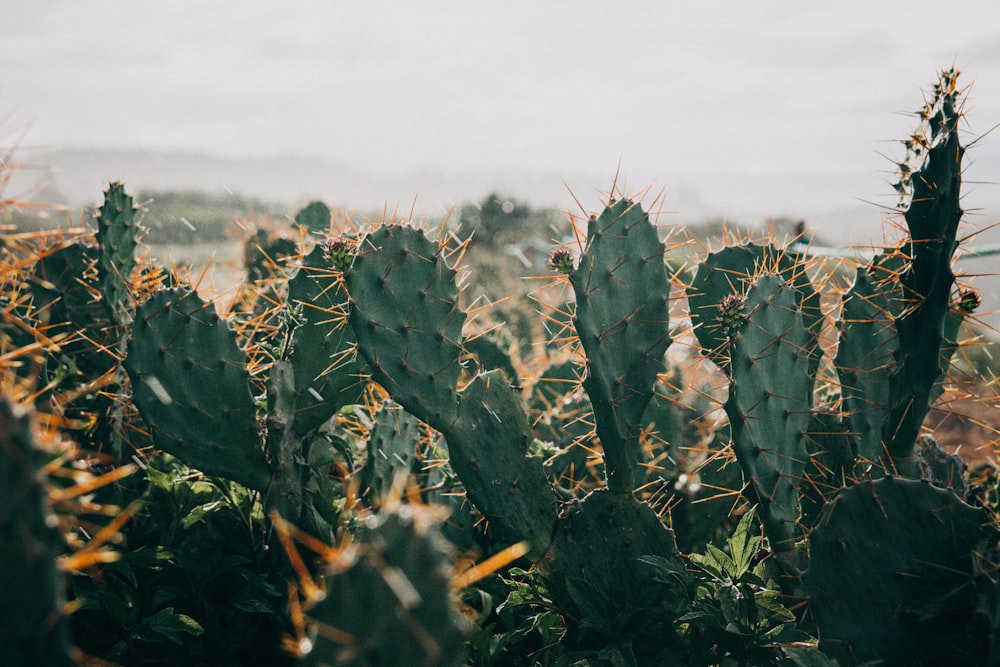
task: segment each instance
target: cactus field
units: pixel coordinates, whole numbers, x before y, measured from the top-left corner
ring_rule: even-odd
[[[0,589],[7,604],[0,627],[4,665],[295,665],[422,666],[995,665],[1000,663],[1000,484],[990,442],[967,460],[938,444],[927,424],[945,414],[978,335],[979,294],[957,271],[956,256],[976,233],[961,207],[966,91],[949,69],[930,88],[897,165],[898,208],[886,215],[891,240],[868,260],[825,257],[801,237],[730,238],[703,244],[657,215],[660,198],[612,189],[584,215],[568,214],[567,234],[509,296],[497,292],[520,276],[484,277],[473,228],[388,214],[365,221],[312,202],[280,234],[264,226],[245,237],[244,280],[226,295],[206,298],[202,276],[157,262],[142,251],[143,222],[125,184],[109,183],[92,229],[4,234],[0,248]],[[977,384],[987,414],[999,404],[996,381]]]

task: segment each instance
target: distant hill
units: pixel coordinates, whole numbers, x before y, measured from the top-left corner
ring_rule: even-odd
[[[597,179],[561,175],[495,171],[475,173],[421,171],[403,176],[389,177],[366,174],[320,159],[294,156],[235,160],[188,152],[164,152],[91,148],[68,148],[20,155],[19,159],[41,168],[21,171],[11,188],[44,181],[48,192],[75,206],[96,201],[109,180],[123,180],[131,190],[195,190],[238,193],[264,200],[278,201],[291,205],[322,198],[330,206],[362,211],[381,209],[386,206],[408,212],[416,199],[417,211],[436,215],[456,204],[479,200],[491,191],[500,191],[539,206],[566,206],[571,199],[564,183],[585,187]],[[685,203],[694,217],[711,215],[711,211],[693,195]],[[589,204],[593,199],[589,189],[585,194]]]

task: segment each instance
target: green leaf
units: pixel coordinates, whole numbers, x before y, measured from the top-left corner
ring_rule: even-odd
[[[730,580],[731,574],[735,569],[735,565],[730,557],[721,550],[710,544],[706,544],[706,554],[692,553],[689,557],[690,560],[707,572],[715,579],[720,582],[726,583]]]
[[[158,637],[162,637],[178,645],[182,645],[184,641],[184,635],[200,635],[204,633],[202,626],[192,618],[184,614],[175,613],[173,607],[168,607],[147,618],[135,631],[133,635],[138,640],[151,642],[156,641]]]
[[[207,516],[215,512],[226,501],[220,500],[216,500],[194,507],[184,518],[181,524],[183,528],[187,529],[201,521]]]
[[[734,567],[732,575],[734,580],[739,580],[746,572],[750,571],[753,558],[762,539],[751,534],[751,523],[755,517],[755,513],[752,509],[742,517],[734,533],[728,540],[729,549]]]

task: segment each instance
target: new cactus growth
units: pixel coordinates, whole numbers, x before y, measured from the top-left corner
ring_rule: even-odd
[[[97,217],[98,227],[96,235],[98,246],[97,270],[103,302],[113,320],[122,324],[131,320],[131,274],[135,264],[136,235],[137,231],[136,210],[131,196],[126,193],[122,182],[110,183],[105,193],[104,200]]]

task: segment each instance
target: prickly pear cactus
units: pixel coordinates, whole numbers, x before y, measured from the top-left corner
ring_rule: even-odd
[[[810,422],[813,384],[809,369],[809,333],[803,321],[796,290],[779,275],[762,275],[750,286],[744,305],[743,322],[730,338],[729,351],[731,384],[725,408],[731,426],[733,449],[759,506],[759,511],[772,547],[779,552],[787,552],[794,548],[800,509],[798,491],[808,458],[804,437]]]
[[[328,575],[326,595],[309,613],[315,629],[312,651],[301,661],[307,667],[334,666],[395,667],[399,665],[456,666],[463,665],[463,644],[467,624],[458,612],[452,589],[450,575],[451,564],[447,546],[437,531],[437,525],[427,510],[417,506],[403,505],[380,513],[366,524],[351,547],[355,560],[348,570],[331,569]]]
[[[995,531],[985,511],[963,503],[954,493],[922,481],[888,477],[872,482],[863,482],[845,489],[827,506],[822,519],[809,538],[810,563],[802,582],[818,628],[821,650],[846,665],[878,660],[900,665],[933,664],[983,664],[984,646],[973,638],[983,631],[975,617],[975,560]]]
[[[351,302],[350,318],[361,354],[365,357],[375,379],[408,411],[445,435],[451,464],[463,483],[469,497],[497,533],[512,541],[528,540],[536,558],[548,546],[555,515],[555,502],[539,460],[526,455],[530,434],[521,401],[501,371],[495,370],[476,377],[460,395],[457,390],[462,352],[461,332],[465,314],[459,307],[455,271],[446,265],[440,250],[417,229],[389,225],[369,234],[346,276]]]
[[[287,355],[294,371],[294,427],[300,434],[307,434],[327,422],[341,407],[358,401],[364,386],[361,376],[363,369],[357,359],[352,328],[347,323],[347,296],[338,272],[328,267],[324,246],[317,246],[304,260],[303,265],[288,283],[287,307],[293,310],[296,323],[291,332],[290,350]]]
[[[638,203],[622,199],[611,203],[600,216],[591,218],[588,227],[586,251],[569,277],[576,299],[574,323],[588,362],[584,385],[593,405],[597,432],[604,450],[608,487],[614,492],[631,493],[634,485],[634,468],[638,459],[642,415],[652,396],[657,374],[665,369],[664,354],[670,343],[668,303],[670,284],[663,256],[665,249],[647,215]]]
[[[652,640],[661,650],[670,643],[674,627],[663,617],[648,611],[655,608],[662,615],[674,605],[680,610],[687,601],[682,592],[664,584],[641,559],[652,555],[666,563],[684,570],[672,533],[649,506],[630,495],[601,490],[593,492],[581,501],[572,501],[562,506],[552,546],[537,566],[549,582],[555,596],[571,621],[571,640],[583,642],[594,632],[608,634],[602,640],[615,642],[628,638],[635,642],[634,650]]]
[[[306,230],[314,234],[323,234],[327,233],[330,227],[331,219],[331,212],[328,206],[320,201],[312,201],[295,215],[295,222]]]
[[[511,542],[527,540],[531,546],[529,555],[535,558],[541,555],[550,543],[556,514],[556,502],[539,459],[528,455],[530,432],[523,407],[501,370],[495,370],[479,376],[462,392],[459,419],[452,431],[446,434],[451,464],[466,488],[467,494],[495,531]]]
[[[4,611],[0,617],[0,636],[5,664],[70,666],[68,625],[62,609],[65,583],[55,564],[62,549],[61,541],[52,525],[42,469],[43,457],[35,445],[28,415],[4,399],[0,399],[0,506],[4,510],[0,520],[0,588],[3,592]]]
[[[420,435],[420,422],[389,399],[381,407],[375,416],[375,424],[372,429],[367,444],[367,459],[362,475],[369,494],[369,504],[376,506],[385,498],[401,476],[405,477],[411,474],[415,463]]]
[[[110,184],[104,195],[104,202],[97,215],[98,229],[96,235],[98,246],[97,268],[103,303],[114,321],[122,323],[131,321],[131,276],[135,263],[136,236],[137,232],[136,210],[131,196],[127,195],[123,183],[115,182]]]
[[[886,424],[885,440],[890,454],[901,462],[911,458],[920,428],[928,410],[933,388],[948,366],[942,363],[942,346],[954,282],[952,259],[958,244],[957,232],[963,213],[960,207],[963,148],[958,131],[962,110],[963,91],[957,87],[957,71],[949,70],[942,73],[926,105],[919,113],[921,125],[906,143],[907,153],[900,165],[900,179],[897,184],[909,237],[905,249],[910,263],[899,276],[905,298],[911,306],[897,319],[899,341],[898,360],[900,369],[892,385],[890,420]]]
[[[900,294],[894,281],[880,281],[873,265],[857,269],[854,283],[844,298],[841,317],[838,323],[840,342],[835,362],[840,381],[843,406],[850,432],[854,459],[857,463],[855,473],[868,474],[872,465],[877,464],[883,457],[883,427],[889,417],[891,379],[897,368],[896,361],[899,344],[892,314],[896,309]]]
[[[375,379],[407,410],[442,433],[449,431],[457,417],[462,331],[466,316],[458,305],[458,288],[455,282],[455,270],[448,266],[441,254],[442,249],[427,239],[420,230],[400,225],[385,225],[365,237],[352,265],[344,274],[351,301],[350,320],[360,349]]]
[[[246,357],[237,344],[235,334],[216,313],[213,304],[203,302],[196,292],[175,288],[157,292],[137,309],[124,365],[131,379],[134,401],[142,418],[150,428],[156,446],[207,474],[223,476],[256,490],[267,490],[271,477],[256,424],[256,410],[250,389]]]

